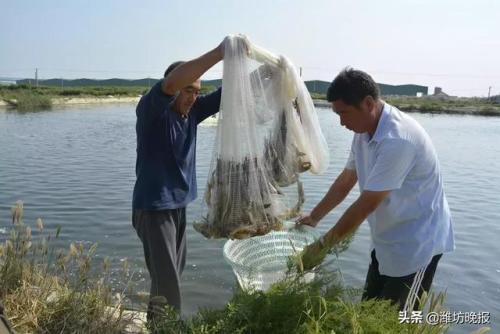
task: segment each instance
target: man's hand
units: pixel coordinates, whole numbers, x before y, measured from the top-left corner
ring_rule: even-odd
[[[249,56],[250,58],[251,52],[251,45],[252,45],[250,41],[246,35],[242,34],[238,34],[236,37],[241,40],[243,44],[246,51],[247,56]]]
[[[322,263],[328,252],[328,248],[323,245],[319,239],[313,243],[305,247],[303,251],[301,252],[299,261],[298,266],[300,271],[306,271],[311,269]]]
[[[178,66],[166,77],[162,81],[162,91],[167,95],[174,95],[180,90],[192,84],[196,81],[208,70],[217,63],[223,59],[226,39],[224,39],[218,46],[197,58],[188,61]]]
[[[216,47],[215,51],[216,51],[221,61],[224,57],[224,53],[226,41],[228,38],[229,37],[225,37],[220,44]]]
[[[316,227],[319,222],[320,221],[314,218],[309,214],[305,214],[307,215],[303,215],[296,220],[296,224],[299,225],[307,225],[312,227]]]

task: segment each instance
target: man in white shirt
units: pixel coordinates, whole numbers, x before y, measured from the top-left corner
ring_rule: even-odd
[[[328,250],[345,237],[353,233],[364,220],[368,221],[371,233],[371,258],[362,299],[378,298],[391,300],[403,310],[411,311],[418,306],[418,299],[424,290],[429,291],[440,256],[455,249],[451,215],[443,189],[443,184],[437,155],[428,134],[413,118],[381,100],[378,86],[370,75],[361,71],[347,68],[336,77],[328,89],[327,98],[340,118],[341,125],[354,132],[350,155],[347,164],[324,197],[309,214],[299,219],[298,223],[314,226],[344,199],[358,181],[360,196],[345,212],[338,221],[322,238],[305,249],[301,257],[305,269],[314,267],[324,259]]]

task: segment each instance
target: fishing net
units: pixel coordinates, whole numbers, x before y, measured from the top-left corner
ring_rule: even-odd
[[[321,131],[314,105],[306,87],[292,63],[284,56],[277,56],[253,44],[245,36],[230,36],[224,40],[222,95],[213,155],[204,197],[204,207],[201,221],[195,224],[195,229],[206,237],[239,239],[268,233],[272,230],[281,230],[283,221],[299,215],[305,198],[299,174],[308,170],[315,174],[322,173],[327,167],[329,158],[327,145]]]

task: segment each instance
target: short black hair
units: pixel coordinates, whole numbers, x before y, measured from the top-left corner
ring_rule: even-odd
[[[185,61],[176,61],[169,65],[169,66],[164,73],[164,78],[168,76],[167,75],[177,67],[185,63]]]
[[[366,96],[370,96],[377,101],[380,95],[380,90],[378,85],[368,73],[348,67],[340,72],[330,85],[327,91],[327,100],[330,102],[340,100],[349,105],[358,106]]]

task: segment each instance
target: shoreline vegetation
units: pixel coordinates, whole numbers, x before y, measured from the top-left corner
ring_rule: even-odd
[[[81,104],[137,103],[142,95],[148,91],[150,87],[138,86],[93,86],[71,87],[64,88],[51,86],[43,86],[35,87],[27,85],[12,85],[10,86],[0,86],[0,108],[14,109],[20,111],[28,111],[47,110],[57,106]],[[436,114],[447,114],[493,116],[500,116],[500,103],[493,103],[481,98],[461,98],[425,96],[420,97],[406,96],[384,96],[383,99],[403,111]],[[315,106],[321,108],[331,108],[324,94],[311,93]],[[206,85],[202,86],[201,95],[214,90],[216,86]]]
[[[413,112],[420,113],[447,115],[464,115],[487,116],[500,116],[500,103],[495,103],[487,102],[482,99],[476,98],[439,99],[431,96],[418,97],[406,96],[383,96],[381,99],[403,111],[411,113]],[[326,99],[316,98],[313,100],[316,107],[323,108],[331,108],[331,104]]]
[[[296,274],[291,274],[265,292],[247,292],[236,288],[233,296],[225,306],[219,309],[201,309],[191,317],[185,318],[168,308],[163,309],[154,324],[144,322],[144,313],[133,309],[127,296],[134,293],[131,274],[128,262],[124,261],[121,268],[122,278],[112,286],[110,278],[111,261],[107,258],[95,259],[97,244],[85,246],[81,243],[72,243],[64,249],[54,247],[54,240],[59,238],[60,227],[53,233],[49,233],[39,217],[32,228],[23,222],[23,203],[19,200],[12,209],[12,222],[8,236],[2,238],[0,245],[0,299],[4,305],[6,314],[14,330],[19,333],[146,333],[151,332],[173,334],[264,333],[290,334],[323,333],[437,334],[446,332],[451,325],[443,323],[435,324],[401,321],[397,307],[386,301],[359,301],[360,290],[345,286],[340,274],[322,269],[316,271],[316,280],[307,284]],[[423,295],[422,306],[423,314],[430,312],[445,312],[444,304],[445,294]],[[485,333],[490,329],[484,326],[473,333]]]
[[[137,86],[93,86],[71,87],[64,88],[51,86],[43,86],[35,87],[27,85],[11,85],[9,86],[0,86],[0,107],[22,111],[35,111],[52,109],[52,107],[76,104],[123,103],[137,103],[142,95],[148,92],[151,87]],[[213,86],[202,87],[201,94],[214,90]]]
[[[35,87],[27,85],[12,85],[10,86],[0,86],[0,106],[13,109],[20,111],[28,111],[45,110],[50,109],[54,106],[74,104],[109,103],[130,103],[139,101],[141,95],[145,94],[150,89],[145,87],[124,87],[104,86],[72,87],[65,88],[49,86],[43,86]]]

